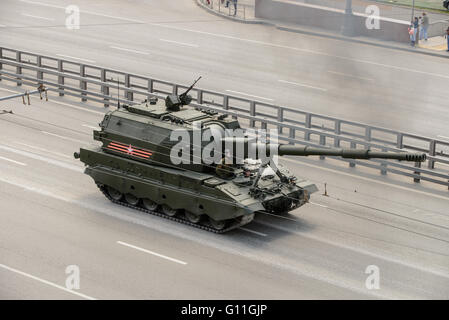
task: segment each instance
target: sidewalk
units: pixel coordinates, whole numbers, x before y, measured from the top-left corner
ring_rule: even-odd
[[[193,0],[201,7],[214,14],[239,22],[271,25],[280,30],[299,33],[328,38],[358,43],[399,50],[406,51],[445,58],[449,58],[449,52],[447,52],[447,40],[442,36],[430,38],[428,41],[420,41],[418,47],[412,47],[407,43],[388,41],[359,36],[355,37],[350,37],[344,36],[337,32],[301,25],[282,22],[278,21],[255,18],[254,7],[254,0],[239,0],[235,17],[234,15],[234,7],[231,1],[228,8],[225,8],[226,0],[221,3],[221,0],[210,0],[208,5],[207,0]]]

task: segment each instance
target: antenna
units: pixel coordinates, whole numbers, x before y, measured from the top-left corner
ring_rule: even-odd
[[[120,90],[119,86],[120,82],[119,80],[119,76],[117,76],[117,90],[118,100],[118,104],[117,108],[120,109]]]

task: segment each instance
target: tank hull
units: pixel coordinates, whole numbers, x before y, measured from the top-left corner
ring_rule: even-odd
[[[264,209],[260,202],[248,195],[237,199],[227,195],[221,190],[228,184],[223,181],[218,181],[216,186],[210,185],[209,181],[217,179],[212,175],[195,172],[191,172],[160,166],[156,166],[147,164],[106,153],[99,148],[86,149],[82,148],[80,152],[81,161],[86,164],[85,173],[90,176],[107,197],[114,202],[141,210],[160,215],[164,206],[176,211],[178,220],[188,221],[184,216],[187,211],[191,215],[211,219],[215,221],[227,221],[226,227],[221,230],[211,227],[209,231],[220,232],[225,232],[251,222],[256,212]],[[151,210],[145,210],[143,199],[149,200],[157,205],[157,209]],[[106,188],[112,188],[122,195],[120,199],[111,197]],[[208,219],[203,219],[196,224],[203,229],[209,228]],[[126,201],[127,194],[139,199],[137,203],[130,203]]]

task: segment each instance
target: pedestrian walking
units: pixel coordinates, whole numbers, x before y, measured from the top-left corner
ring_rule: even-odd
[[[429,25],[429,18],[425,12],[423,12],[422,20],[421,24],[420,39],[421,40],[424,38],[427,42],[428,38],[428,34],[427,33]]]
[[[446,32],[447,44],[447,51],[449,51],[449,27],[448,27]]]
[[[237,10],[237,0],[233,0],[234,10],[234,16],[236,16]]]
[[[230,0],[226,0],[226,2],[225,7],[228,8]]]

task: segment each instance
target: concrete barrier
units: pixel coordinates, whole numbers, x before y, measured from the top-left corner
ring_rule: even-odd
[[[260,18],[315,27],[330,30],[334,32],[340,32],[345,24],[345,11],[340,9],[331,8],[312,4],[283,0],[255,0],[255,17]],[[379,17],[380,29],[368,29],[366,26],[368,15],[360,13],[353,13],[350,17],[350,22],[354,36],[365,36],[385,40],[403,42],[409,42],[408,27],[410,22],[389,18]],[[431,29],[428,31],[439,30],[439,26]]]

